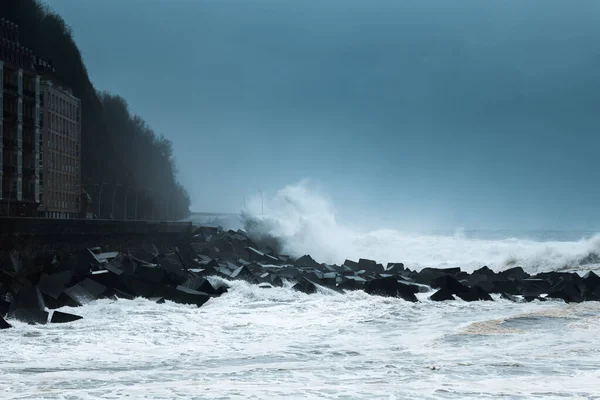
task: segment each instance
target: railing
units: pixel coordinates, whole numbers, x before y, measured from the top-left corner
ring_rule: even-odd
[[[192,231],[192,222],[162,222],[140,221],[101,220],[71,219],[12,218],[0,217],[0,236],[19,234],[44,235],[64,235],[68,234],[85,235],[109,235],[113,236],[136,235],[190,234]]]

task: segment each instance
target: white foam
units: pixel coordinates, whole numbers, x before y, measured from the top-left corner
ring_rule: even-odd
[[[404,262],[409,268],[436,267],[460,267],[467,271],[486,265],[496,269],[519,265],[532,272],[546,271],[578,266],[580,261],[592,253],[600,253],[600,234],[574,241],[539,241],[528,239],[508,238],[493,240],[466,237],[463,229],[458,229],[454,235],[432,235],[388,229],[369,231],[356,231],[337,223],[334,205],[325,196],[313,190],[305,183],[284,187],[272,198],[254,198],[249,202],[243,214],[253,234],[269,235],[280,239],[285,253],[298,257],[308,253],[320,262],[341,263],[346,259],[371,258],[383,263],[392,262]]]
[[[11,321],[16,327],[0,333],[0,397],[4,399],[181,398],[274,399],[349,398],[366,399],[514,397],[587,397],[596,392],[600,354],[596,351],[597,339],[589,330],[598,326],[599,302],[574,305],[546,302],[516,304],[506,301],[467,303],[461,301],[438,303],[425,300],[417,304],[355,292],[345,295],[330,292],[308,295],[285,288],[264,289],[242,282],[230,282],[231,291],[199,308],[168,303],[160,305],[143,299],[114,301],[104,300],[66,311],[82,315],[85,319],[68,324],[33,326]],[[549,317],[520,324],[518,329],[499,329],[498,322],[531,315]]]

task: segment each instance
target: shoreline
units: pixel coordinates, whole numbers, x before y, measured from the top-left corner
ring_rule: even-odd
[[[530,275],[519,266],[496,272],[485,266],[469,273],[457,268],[424,268],[418,271],[409,270],[400,262],[383,265],[369,259],[347,260],[341,265],[320,264],[308,255],[296,259],[276,253],[271,248],[254,242],[242,231],[223,231],[213,227],[200,227],[188,229],[170,233],[170,244],[163,240],[159,247],[150,243],[158,237],[141,231],[137,242],[121,231],[115,238],[97,231],[78,244],[86,247],[73,251],[77,245],[61,247],[70,236],[53,235],[47,239],[55,244],[28,250],[34,253],[23,254],[22,248],[4,248],[0,262],[0,329],[11,327],[4,317],[34,324],[74,322],[82,317],[58,311],[65,306],[81,306],[97,299],[106,298],[132,299],[142,297],[161,303],[165,301],[201,306],[208,301],[215,301],[229,289],[226,285],[212,285],[207,278],[215,275],[230,280],[243,280],[265,289],[284,285],[284,281],[291,282],[294,290],[309,294],[316,293],[320,286],[342,293],[354,290],[362,290],[371,295],[401,298],[414,303],[425,293],[431,301],[493,301],[491,294],[513,302],[545,301],[551,299],[577,303],[587,301],[600,301],[600,277],[591,271],[581,277],[577,272],[553,271]],[[98,240],[97,247],[87,247],[90,240]],[[70,235],[82,239],[83,235],[71,231]]]

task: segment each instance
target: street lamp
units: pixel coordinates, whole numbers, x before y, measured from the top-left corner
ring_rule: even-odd
[[[101,185],[100,186],[98,198],[98,218],[101,219],[101,210],[102,212],[101,203],[101,196],[103,188],[105,182],[103,178]]]
[[[129,189],[132,187],[129,184],[126,188],[125,196],[124,207],[124,220],[127,220],[127,201]]]
[[[111,219],[115,220],[114,219],[114,217],[115,211],[114,209],[115,205],[115,198],[117,186],[118,187],[124,186],[120,184],[114,184],[113,194],[112,199],[112,204]]]
[[[138,198],[140,189],[136,190],[136,194],[135,213],[135,219],[138,220]],[[152,210],[153,216],[152,214],[152,219],[154,219],[154,201],[152,204]],[[144,193],[153,191],[153,189],[146,189],[145,188]]]

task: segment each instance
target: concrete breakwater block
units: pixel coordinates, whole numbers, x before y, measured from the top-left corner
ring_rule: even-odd
[[[455,300],[455,298],[451,292],[449,290],[445,289],[440,289],[435,293],[428,298],[433,301],[442,301]]]
[[[49,313],[38,309],[31,309],[17,308],[8,313],[10,317],[29,324],[47,324],[48,320]]]
[[[388,277],[386,278],[374,279],[366,283],[364,288],[365,292],[370,294],[388,297],[398,297],[410,302],[416,302],[418,301],[412,288],[408,285],[401,283],[394,277]]]
[[[58,311],[54,311],[51,318],[50,322],[53,323],[66,323],[71,322],[82,319],[83,317],[76,315],[71,314]]]
[[[2,316],[0,316],[0,330],[7,329],[11,328],[12,326],[7,322],[6,322]]]
[[[432,292],[429,298],[433,301],[491,301],[493,292],[510,301],[542,301],[548,298],[560,299],[566,302],[600,300],[600,277],[592,272],[582,277],[574,273],[560,272],[549,272],[531,275],[518,266],[502,271],[496,271],[484,266],[469,274],[458,267],[446,268],[424,268],[419,271],[409,269],[401,262],[388,263],[386,267],[374,260],[360,258],[356,261],[346,260],[340,265],[320,263],[307,254],[297,258],[275,253],[276,244],[254,240],[244,231],[223,231],[217,228],[199,228],[178,241],[177,247],[143,245],[119,253],[101,243],[96,244],[99,248],[58,255],[44,255],[37,258],[38,264],[27,259],[15,250],[4,251],[0,256],[0,317],[5,315],[30,323],[47,323],[49,309],[54,310],[66,306],[79,306],[104,298],[125,300],[143,297],[159,303],[168,301],[199,306],[226,293],[228,286],[220,284],[211,284],[208,278],[218,276],[227,280],[241,280],[267,288],[287,286],[290,281],[293,289],[308,294],[317,293],[320,286],[342,293],[351,290],[362,290],[371,295],[395,297],[411,302],[417,302],[416,293]],[[67,322],[79,317],[56,310],[50,317],[50,322]]]
[[[206,303],[211,297],[208,294],[191,289],[182,286],[178,286],[170,292],[167,299],[172,301],[176,303],[185,304],[191,304],[195,305],[199,307]]]

